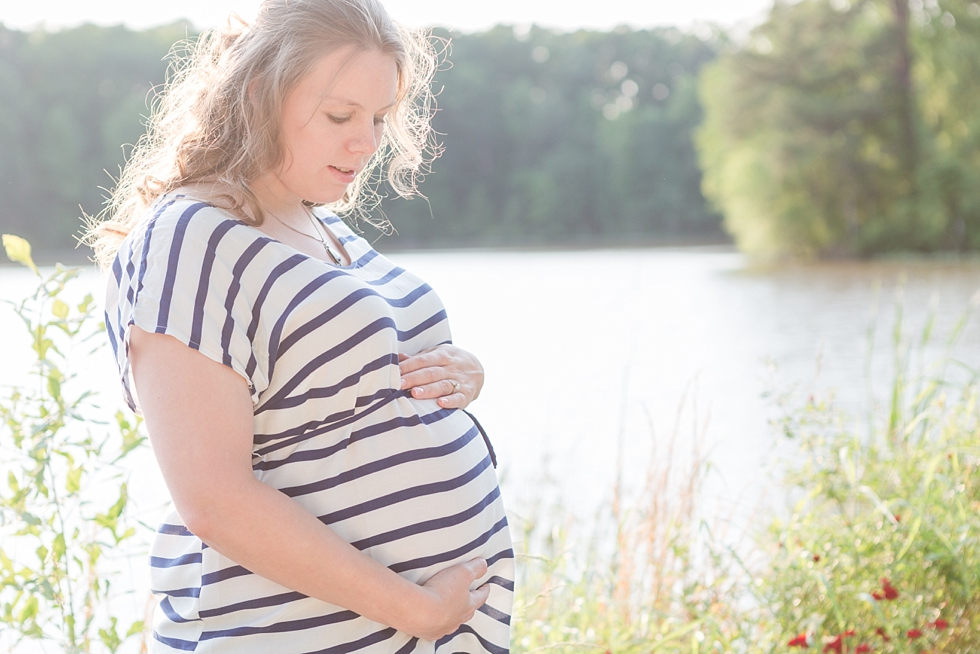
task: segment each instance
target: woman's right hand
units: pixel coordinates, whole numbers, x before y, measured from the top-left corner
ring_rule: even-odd
[[[475,590],[469,590],[471,583],[487,574],[487,562],[483,559],[475,559],[465,563],[461,563],[441,571],[431,577],[421,587],[424,599],[412,611],[412,624],[403,628],[406,632],[425,640],[436,640],[457,630],[460,625],[470,620],[474,615],[477,609],[487,601],[490,590],[488,585],[484,585]]]

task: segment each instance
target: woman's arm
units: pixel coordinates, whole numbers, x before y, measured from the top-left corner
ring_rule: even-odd
[[[402,389],[411,389],[413,397],[421,399],[438,399],[439,405],[445,408],[453,408],[464,409],[479,396],[484,382],[484,368],[475,355],[452,344],[442,344],[412,356],[400,355],[400,371],[402,378]]]
[[[406,580],[351,546],[293,500],[255,478],[252,469],[253,410],[248,388],[241,376],[171,337],[147,332],[131,325],[130,354],[134,380],[151,443],[175,505],[187,528],[211,547],[247,569],[291,589],[344,608],[417,637],[432,640],[452,632],[486,601],[490,589],[468,590],[471,583],[486,573],[486,562],[479,559],[444,570],[421,586]]]

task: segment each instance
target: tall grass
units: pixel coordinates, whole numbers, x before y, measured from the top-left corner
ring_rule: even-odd
[[[705,455],[706,420],[699,421],[694,401],[682,401],[675,428],[660,451],[653,447],[640,489],[632,493],[619,475],[610,501],[586,523],[561,504],[533,506],[521,520],[518,589],[513,636],[514,651],[678,652],[749,651],[749,639],[754,635],[753,612],[736,602],[750,582],[737,557],[716,537],[709,523],[702,518],[701,487],[710,465]]]
[[[778,638],[834,651],[917,652],[980,652],[980,390],[976,365],[952,359],[948,354],[973,313],[972,308],[958,321],[945,345],[946,354],[931,361],[923,355],[934,337],[932,316],[915,339],[906,330],[899,301],[892,338],[893,368],[887,401],[863,424],[836,409],[831,398],[810,398],[802,406],[786,405],[780,428],[785,435],[799,442],[802,460],[787,470],[786,483],[798,500],[790,516],[772,521],[767,540],[772,562],[759,591],[771,606]]]
[[[892,370],[886,401],[863,416],[849,416],[834,404],[832,392],[803,398],[779,393],[777,433],[797,443],[797,451],[784,470],[784,493],[795,502],[787,512],[761,520],[764,527],[752,535],[759,558],[749,567],[701,515],[700,490],[709,464],[704,455],[705,427],[675,430],[662,456],[652,456],[641,491],[629,495],[618,482],[611,503],[586,525],[563,506],[534,506],[523,521],[523,544],[514,630],[515,651],[525,653],[545,651],[650,652],[787,652],[813,648],[824,653],[980,653],[980,390],[976,368],[948,356],[973,313],[967,311],[951,332],[944,355],[930,360],[925,351],[935,347],[934,315],[914,338],[909,333],[899,301],[891,341]],[[692,449],[678,458],[684,442]],[[689,405],[679,414],[697,412]]]

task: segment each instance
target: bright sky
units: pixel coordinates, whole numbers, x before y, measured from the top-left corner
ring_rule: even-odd
[[[521,24],[535,23],[544,26],[565,29],[587,28],[606,29],[622,24],[638,27],[673,25],[689,28],[705,23],[726,26],[753,24],[771,4],[772,0],[599,0],[384,0],[385,5],[396,20],[413,27],[443,25],[468,31],[481,30],[498,23]],[[260,0],[0,0],[0,21],[8,27],[24,29],[43,24],[49,29],[75,25],[85,22],[112,24],[124,23],[135,28],[144,28],[187,18],[197,27],[210,27],[223,24],[229,13],[236,12],[246,19],[253,17]]]

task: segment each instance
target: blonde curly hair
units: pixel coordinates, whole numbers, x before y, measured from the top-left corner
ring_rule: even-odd
[[[223,206],[251,224],[261,225],[265,215],[248,185],[261,175],[280,166],[284,155],[279,132],[283,99],[325,54],[350,46],[357,52],[376,51],[394,57],[398,73],[396,104],[388,114],[379,150],[331,210],[371,220],[366,213],[378,200],[374,185],[384,179],[402,197],[414,196],[418,179],[438,152],[430,124],[435,105],[430,85],[440,57],[428,32],[412,32],[394,23],[378,0],[265,0],[251,26],[238,18],[224,30],[213,30],[174,46],[167,82],[153,104],[145,135],[138,141],[107,203],[106,209],[89,221],[83,241],[93,247],[97,263],[107,269],[124,238],[141,223],[148,207],[162,194],[195,182],[215,183],[231,192],[220,197]]]

